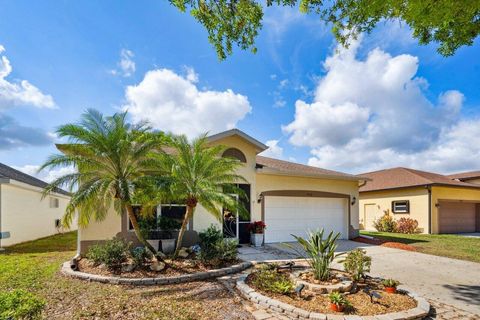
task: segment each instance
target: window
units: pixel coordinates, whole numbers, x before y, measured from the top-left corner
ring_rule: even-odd
[[[58,198],[50,197],[50,208],[59,208],[59,200]]]
[[[133,206],[134,213],[140,226],[149,228],[151,230],[158,230],[157,226],[159,221],[159,216],[167,217],[176,220],[180,223],[182,223],[186,212],[186,206],[182,204],[160,204],[154,211],[153,216],[147,218],[140,216],[141,206]],[[129,230],[133,230],[133,227],[129,219]]]
[[[61,227],[61,220],[59,219],[55,219],[55,228],[60,229]]]
[[[226,157],[238,159],[240,162],[245,163],[247,162],[246,157],[243,152],[236,148],[229,148],[223,153],[222,157]]]
[[[158,216],[166,217],[177,221],[182,224],[186,211],[186,206],[182,204],[163,204],[159,206],[160,208]]]
[[[392,212],[395,213],[409,213],[409,201],[407,200],[402,200],[400,201],[392,201]]]

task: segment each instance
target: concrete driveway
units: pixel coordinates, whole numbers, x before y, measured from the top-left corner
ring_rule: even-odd
[[[472,313],[480,315],[480,264],[476,263],[396,249],[370,245],[346,240],[339,240],[339,251],[347,251],[356,248],[362,248],[366,250],[368,255],[372,257],[371,275],[387,278],[393,278],[427,298],[438,302],[447,304]],[[262,261],[271,260],[281,260],[299,258],[299,254],[281,244],[271,244],[259,250],[249,247],[240,249],[240,254],[243,259]],[[295,242],[295,249],[300,250]]]

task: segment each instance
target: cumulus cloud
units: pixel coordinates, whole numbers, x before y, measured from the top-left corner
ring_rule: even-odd
[[[37,171],[41,167],[38,165],[27,165],[23,166],[13,166],[14,169],[18,170],[35,177],[45,182],[49,183],[60,177],[64,175],[70,174],[75,172],[75,169],[72,167],[67,167],[49,170],[43,170],[40,172]]]
[[[298,100],[295,105],[295,116],[293,121],[282,128],[288,134],[290,143],[296,146],[309,146],[312,156],[308,162],[313,165],[354,172],[360,172],[401,165],[430,170],[453,171],[466,168],[470,158],[475,156],[480,148],[461,149],[465,143],[460,137],[468,144],[479,145],[473,141],[478,135],[465,135],[466,131],[470,133],[480,124],[477,120],[465,121],[461,119],[460,113],[465,97],[460,91],[452,90],[441,93],[435,101],[431,101],[426,95],[428,81],[416,75],[419,62],[417,57],[406,54],[394,56],[378,48],[371,50],[364,59],[359,59],[356,54],[362,41],[356,41],[347,49],[339,48],[324,61],[325,75],[319,79],[312,103]],[[462,151],[455,154],[448,150]]]
[[[134,55],[134,53],[130,50],[126,49],[122,49],[120,52],[120,60],[118,63],[118,69],[110,70],[111,74],[116,75],[120,75],[124,77],[129,77],[133,75],[135,73],[136,69],[136,64],[134,60],[133,61]]]
[[[223,91],[201,90],[197,88],[196,83],[198,76],[194,77],[190,74],[182,76],[168,69],[158,69],[147,72],[143,80],[137,85],[128,86],[126,90],[126,108],[135,121],[147,120],[151,125],[160,130],[172,132],[176,134],[185,134],[190,137],[207,132],[214,133],[234,128],[238,122],[251,112],[252,108],[246,96],[236,93],[229,89]]]
[[[55,108],[56,106],[52,97],[52,96],[42,93],[41,90],[36,87],[26,80],[8,80],[6,79],[11,73],[13,69],[9,60],[5,54],[5,48],[0,44],[0,110],[11,106],[24,105],[34,106],[40,108]]]
[[[46,145],[52,142],[52,137],[46,132],[41,129],[21,125],[16,120],[9,116],[0,113],[0,150],[11,149],[26,146],[39,146]]]
[[[283,158],[283,149],[279,144],[279,140],[267,140],[265,144],[269,147],[267,150],[263,151],[260,155],[279,159]]]

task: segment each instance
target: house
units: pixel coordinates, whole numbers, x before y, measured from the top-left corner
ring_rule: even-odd
[[[449,233],[476,232],[480,231],[480,184],[474,184],[469,180],[453,179],[449,176],[406,168],[393,168],[362,174],[362,176],[372,179],[360,188],[360,223],[362,228],[368,230],[374,230],[373,222],[386,212],[390,212],[396,219],[407,217],[417,220],[419,224],[419,228],[422,233]]]
[[[183,245],[192,245],[198,238],[198,233],[213,224],[222,230],[226,237],[238,239],[240,243],[249,243],[249,235],[247,225],[252,221],[263,220],[267,226],[264,237],[266,243],[290,241],[294,239],[291,234],[305,236],[309,230],[323,228],[341,233],[342,240],[358,236],[358,187],[366,179],[356,176],[261,156],[257,155],[266,150],[267,146],[236,128],[208,137],[210,145],[222,144],[228,148],[222,156],[236,157],[244,164],[237,172],[246,179],[247,183],[238,184],[249,197],[243,204],[249,213],[247,217],[240,217],[235,213],[224,211],[223,221],[219,221],[199,205],[185,235]],[[90,223],[88,227],[79,229],[79,252],[83,253],[89,245],[118,236],[132,241],[136,238],[125,213],[120,217],[112,208],[104,221]],[[186,208],[180,204],[158,204],[156,212],[157,216],[165,216],[182,220]]]
[[[472,171],[468,172],[464,172],[455,174],[448,175],[448,177],[455,180],[469,183],[474,184],[480,184],[480,171]]]
[[[42,193],[47,183],[29,175],[14,169],[4,164],[0,163],[0,247],[7,246],[51,235],[62,231],[60,225],[60,221],[70,198],[69,193],[60,189],[46,197],[42,199]]]

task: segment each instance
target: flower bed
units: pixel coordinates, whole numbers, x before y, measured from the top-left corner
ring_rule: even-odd
[[[254,283],[255,271],[247,276],[240,278],[237,283],[237,287],[243,296],[249,300],[255,303],[279,313],[282,313],[289,317],[304,319],[344,319],[344,314],[347,319],[373,319],[373,316],[382,315],[382,318],[389,319],[421,319],[429,313],[430,306],[426,300],[407,290],[399,290],[399,292],[394,294],[389,294],[381,291],[380,279],[370,279],[361,286],[376,291],[378,295],[372,303],[371,296],[362,290],[345,295],[352,306],[343,313],[334,312],[330,310],[328,296],[303,291],[299,297],[294,291],[287,294],[268,292],[260,288],[256,287]]]
[[[313,273],[309,271],[298,271],[290,273],[290,276],[296,285],[303,285],[309,290],[319,293],[342,292],[346,292],[351,289],[353,284],[352,280],[348,278],[348,276],[345,272],[341,272],[336,270],[332,270],[331,277],[328,281],[321,281],[314,279]]]
[[[251,262],[242,262],[223,268],[191,273],[176,274],[157,272],[154,277],[149,273],[144,277],[127,277],[95,274],[72,270],[70,262],[65,262],[63,265],[61,270],[63,274],[85,280],[105,283],[131,285],[158,285],[182,283],[194,281],[199,281],[209,279],[240,272],[252,266]]]

